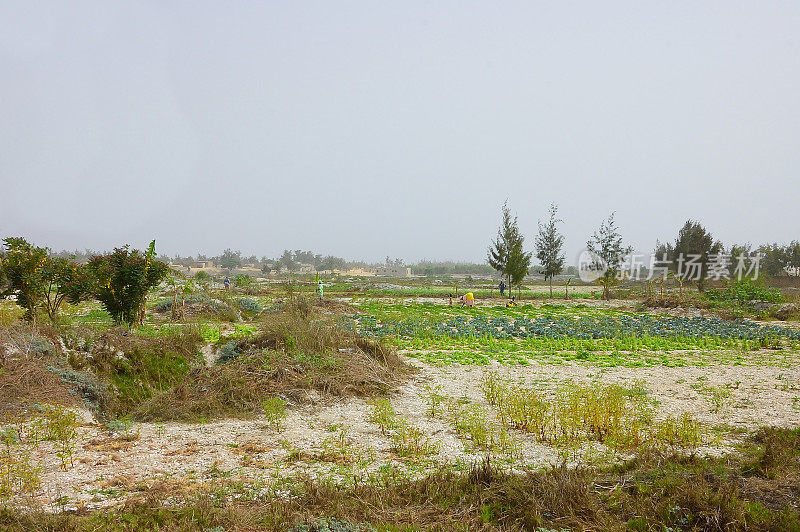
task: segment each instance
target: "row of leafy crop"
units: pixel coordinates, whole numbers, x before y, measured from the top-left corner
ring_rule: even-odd
[[[713,317],[665,317],[642,314],[637,315],[621,314],[614,316],[571,316],[547,314],[532,318],[521,316],[515,318],[459,315],[440,320],[415,318],[381,321],[370,315],[356,314],[351,316],[360,334],[370,337],[381,337],[392,336],[410,338],[419,337],[442,338],[488,337],[498,339],[517,339],[540,338],[560,339],[571,338],[589,340],[617,338],[644,338],[648,337],[701,339],[710,338],[753,340],[785,338],[791,340],[800,340],[800,333],[780,326],[764,325],[745,320],[729,321]]]
[[[580,303],[576,304],[566,304],[548,303],[538,306],[520,304],[514,307],[509,307],[502,305],[467,307],[456,304],[452,306],[427,302],[406,304],[399,302],[388,303],[384,301],[374,300],[358,301],[359,313],[376,317],[382,321],[426,318],[427,319],[444,320],[451,317],[460,316],[473,317],[477,316],[514,318],[521,317],[534,317],[542,315],[585,316],[615,316],[623,313],[618,309],[593,306]]]
[[[597,345],[589,345],[584,350],[520,348],[517,344],[507,344],[507,349],[481,346],[476,338],[474,345],[457,345],[449,349],[430,340],[423,345],[408,345],[406,355],[429,364],[440,366],[459,365],[489,365],[493,364],[525,366],[533,363],[558,365],[567,363],[586,364],[602,367],[650,367],[657,366],[670,367],[703,366],[717,364],[726,364],[742,366],[764,366],[789,368],[797,366],[798,356],[793,350],[761,350],[755,353],[738,350],[720,349],[711,350],[697,349],[686,350],[668,349],[659,350],[647,349],[606,349]]]

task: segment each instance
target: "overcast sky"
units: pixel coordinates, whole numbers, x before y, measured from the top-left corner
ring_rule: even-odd
[[[288,248],[373,260],[392,257],[482,261],[499,224],[501,202],[507,198],[532,249],[537,223],[551,201],[559,204],[569,264],[604,217],[614,210],[626,242],[645,252],[653,249],[656,239],[672,240],[687,217],[699,220],[724,243],[800,240],[800,2],[488,2],[345,1],[229,2],[34,2],[0,1],[0,236],[20,235],[56,249],[108,249],[127,242],[140,248],[156,237],[161,253],[214,254],[228,247],[271,257]]]

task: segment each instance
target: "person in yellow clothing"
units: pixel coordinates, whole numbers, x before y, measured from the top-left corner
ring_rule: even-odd
[[[469,306],[474,306],[475,302],[473,293],[471,292],[467,292],[467,293],[461,296],[462,305]]]

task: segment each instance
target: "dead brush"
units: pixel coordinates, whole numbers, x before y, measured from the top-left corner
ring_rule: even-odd
[[[0,414],[13,413],[31,413],[35,404],[58,404],[72,406],[77,406],[80,402],[70,391],[70,386],[62,381],[59,377],[46,368],[56,360],[56,345],[47,338],[39,335],[37,329],[27,324],[21,324],[10,327],[0,327]]]
[[[200,420],[228,416],[248,417],[261,410],[262,400],[278,395],[286,399],[288,404],[299,404],[321,399],[350,396],[371,397],[385,395],[412,371],[391,348],[377,341],[363,339],[353,332],[338,327],[332,318],[328,320],[292,307],[278,313],[269,315],[260,334],[242,343],[238,350],[241,354],[227,363],[209,368],[195,367],[178,383],[170,389],[157,394],[138,405],[133,412],[135,418],[151,421],[182,420]]]

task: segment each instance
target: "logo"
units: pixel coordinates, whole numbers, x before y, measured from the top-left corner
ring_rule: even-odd
[[[582,250],[578,257],[577,265],[579,278],[584,282],[594,282],[605,274],[608,268],[604,259],[597,254],[589,250]]]

